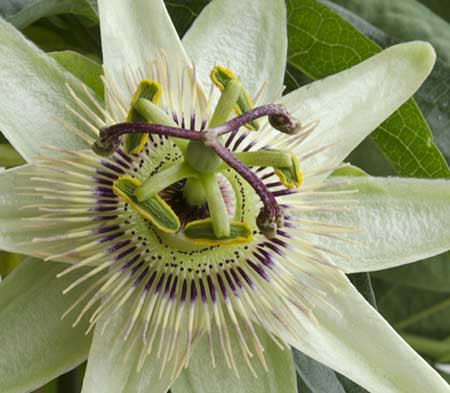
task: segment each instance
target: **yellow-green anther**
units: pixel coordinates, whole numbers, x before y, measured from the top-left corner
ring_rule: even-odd
[[[206,197],[204,188],[202,182],[198,179],[190,176],[187,180],[183,189],[183,193],[184,197],[189,205],[193,206],[197,206],[201,205],[206,202]]]
[[[271,167],[276,168],[281,167],[290,167],[292,164],[292,154],[279,150],[268,150],[263,150],[248,152],[240,152],[234,153],[235,157],[239,159],[242,163],[250,167]]]
[[[144,98],[140,98],[136,103],[135,108],[138,113],[148,122],[154,124],[159,124],[172,127],[178,127],[174,120],[164,112],[161,108],[156,105],[150,100]],[[173,138],[173,140],[184,155],[187,149],[188,141],[178,138]]]
[[[217,87],[222,91],[233,81],[239,81],[232,71],[222,66],[217,66],[212,69],[210,74],[210,78],[213,83]],[[240,93],[234,106],[234,110],[237,115],[240,115],[252,109],[254,105],[251,98],[248,93],[246,89],[240,83]],[[259,128],[258,121],[254,120],[244,126],[251,130],[258,130]]]
[[[211,118],[208,126],[211,128],[216,127],[227,122],[232,112],[236,105],[238,99],[241,93],[242,87],[240,82],[236,79],[229,81],[224,87],[220,98],[216,106],[213,114]]]
[[[173,184],[179,181],[197,175],[190,166],[183,162],[184,163],[178,163],[171,166],[167,169],[160,172],[146,179],[142,185],[136,189],[135,194],[138,201],[143,201],[154,196],[161,191]]]
[[[135,211],[144,218],[148,220],[160,230],[166,233],[176,233],[180,228],[180,222],[178,217],[164,200],[158,196],[151,197],[142,202],[139,202],[134,195],[136,190],[141,184],[140,180],[127,176],[122,176],[115,181],[113,185],[113,192],[117,195]]]
[[[200,177],[203,186],[211,220],[212,220],[212,227],[215,237],[219,238],[228,237],[230,234],[230,221],[226,205],[215,174],[205,174]]]
[[[247,243],[252,240],[252,229],[245,223],[234,221],[230,223],[230,230],[228,235],[217,239],[213,230],[213,220],[209,217],[208,219],[193,221],[187,224],[183,234],[195,244],[211,246],[218,245],[229,245]]]
[[[280,167],[274,168],[274,171],[277,176],[282,184],[286,187],[290,189],[294,188],[298,188],[301,186],[303,178],[298,158],[293,155],[291,157],[291,164],[287,167]]]
[[[162,92],[161,86],[158,82],[147,80],[142,80],[139,84],[131,100],[130,109],[126,121],[129,122],[141,122],[146,120],[137,109],[136,106],[140,99],[144,98],[156,104],[161,96]],[[148,138],[148,134],[131,134],[124,137],[124,148],[127,153],[132,154],[137,154],[143,150]]]

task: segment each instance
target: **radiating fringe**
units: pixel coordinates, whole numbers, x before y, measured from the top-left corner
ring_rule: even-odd
[[[143,245],[141,238],[142,223],[137,222],[125,203],[112,192],[112,181],[124,174],[139,177],[151,170],[154,157],[171,146],[167,138],[152,136],[140,155],[128,156],[120,151],[108,158],[99,158],[87,151],[75,152],[48,146],[47,150],[61,154],[55,159],[44,158],[34,166],[42,172],[29,174],[30,185],[20,191],[37,198],[41,202],[22,207],[41,213],[25,220],[38,228],[63,224],[74,225],[58,235],[35,237],[31,242],[49,246],[46,260],[74,258],[78,261],[59,273],[59,277],[79,272],[78,278],[64,290],[64,294],[84,284],[86,289],[64,314],[63,319],[75,313],[73,325],[78,325],[83,318],[88,318],[88,334],[96,325],[101,333],[109,328],[113,317],[125,307],[131,312],[117,333],[117,339],[129,344],[128,356],[134,346],[141,345],[137,366],[138,372],[150,356],[162,360],[160,376],[167,372],[176,377],[187,366],[196,341],[203,335],[207,335],[212,366],[216,365],[218,356],[223,356],[228,367],[239,373],[231,343],[233,336],[238,340],[240,354],[253,374],[257,375],[253,361],[257,359],[267,371],[263,346],[256,330],[257,325],[263,327],[279,348],[286,348],[285,343],[273,334],[281,328],[297,340],[302,340],[305,330],[297,314],[301,314],[313,323],[318,323],[314,315],[314,308],[319,302],[332,308],[326,294],[338,290],[342,273],[333,263],[334,258],[350,258],[311,239],[307,235],[354,243],[350,236],[361,229],[317,221],[301,216],[303,212],[340,211],[353,208],[357,201],[350,198],[356,192],[345,188],[345,184],[308,184],[295,191],[285,190],[271,168],[254,168],[256,173],[285,208],[286,225],[271,241],[256,233],[251,245],[213,249],[192,263],[197,269],[182,269],[180,264],[170,265],[169,260],[157,260],[161,246],[155,243]],[[174,79],[169,74],[169,60],[162,50],[156,59],[137,71],[129,67],[123,70],[125,82],[131,94],[142,79],[154,79],[161,83],[163,90],[160,106],[182,127],[202,129],[206,126],[216,98],[212,88],[207,98],[199,87],[195,68],[180,62]],[[105,70],[104,81],[108,109],[104,109],[88,89],[84,88],[85,102],[71,87],[67,87],[75,104],[67,108],[81,123],[77,127],[61,122],[68,129],[89,144],[93,143],[101,128],[126,119],[128,105],[111,75]],[[298,151],[305,140],[311,136],[319,123],[315,121],[305,125],[297,135],[291,136],[272,131],[267,123],[257,133],[241,129],[228,136],[226,146],[235,151],[256,151],[266,147]],[[300,155],[301,162],[311,159],[331,146],[312,146]],[[332,171],[336,167],[323,167],[312,173],[304,174],[304,179]],[[264,96],[267,86],[264,82],[253,101],[257,102]],[[93,268],[80,276],[81,268]],[[214,347],[215,337],[220,347]],[[52,248],[55,243],[63,247]]]

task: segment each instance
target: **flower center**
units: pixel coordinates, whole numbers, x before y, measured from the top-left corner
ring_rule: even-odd
[[[300,187],[301,175],[297,160],[288,152],[267,149],[259,152],[241,152],[236,154],[229,150],[223,142],[224,135],[236,133],[242,126],[256,132],[259,128],[258,119],[267,115],[272,127],[285,134],[294,134],[300,130],[299,125],[283,107],[273,104],[254,108],[246,90],[232,72],[222,67],[215,67],[211,73],[212,82],[220,89],[221,95],[206,128],[198,130],[184,128],[157,106],[161,91],[161,85],[154,81],[141,81],[133,96],[126,122],[103,128],[92,149],[102,155],[110,155],[121,147],[129,154],[139,154],[145,146],[150,134],[169,138],[180,152],[180,160],[157,174],[151,173],[142,180],[123,176],[114,182],[114,192],[144,218],[150,221],[161,233],[178,234],[182,231],[185,238],[192,242],[213,245],[248,242],[252,239],[253,223],[266,238],[272,238],[284,225],[283,209],[261,179],[251,170],[252,166],[271,167],[286,188]],[[229,214],[224,196],[218,182],[218,176],[232,169],[258,194],[263,205],[254,223],[240,219]],[[206,205],[208,215],[181,225],[179,216],[161,197],[161,192],[182,181],[184,199],[190,207]],[[233,110],[239,115],[228,121]],[[241,191],[234,188],[234,200]]]

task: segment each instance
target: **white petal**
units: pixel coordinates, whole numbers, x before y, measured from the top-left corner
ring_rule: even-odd
[[[272,101],[280,95],[283,84],[287,52],[286,9],[284,0],[213,0],[201,13],[183,39],[183,43],[190,58],[196,66],[199,72],[199,77],[205,87],[210,84],[208,77],[211,70],[216,64],[230,67],[240,78],[253,97],[265,81],[271,81],[262,102]]]
[[[196,349],[187,369],[182,373],[170,390],[175,393],[221,393],[225,391],[229,393],[297,393],[297,387],[295,371],[291,351],[287,349],[281,350],[262,329],[258,328],[257,333],[265,350],[264,354],[267,364],[267,372],[262,366],[256,355],[250,362],[256,373],[257,377],[251,372],[242,354],[240,344],[236,335],[231,334],[231,343],[239,375],[238,379],[233,370],[229,369],[223,357],[220,353],[216,355],[217,361],[216,367],[212,366],[210,352],[207,338],[202,339]],[[220,348],[219,339],[215,336],[214,341],[215,348]]]
[[[113,79],[119,90],[120,97],[125,105],[128,105],[135,86],[128,86],[125,75],[131,71],[138,74],[139,78],[159,79],[152,73],[151,62],[157,58],[162,50],[167,57],[169,74],[171,78],[173,90],[178,78],[180,64],[190,64],[176,31],[172,23],[162,0],[99,0],[99,7],[104,67]]]
[[[349,209],[340,211],[319,211],[302,215],[317,221],[359,228],[361,232],[344,235],[353,242],[348,242],[316,236],[311,240],[348,256],[352,259],[335,258],[333,262],[347,273],[363,271],[379,270],[412,262],[434,256],[450,249],[450,180],[409,179],[403,178],[381,178],[358,176],[359,177],[330,178],[327,183],[346,183],[345,189],[359,190],[356,194],[346,197],[358,202],[349,205]],[[312,236],[305,233],[305,237]]]
[[[163,356],[158,358],[155,351],[146,359],[142,369],[138,371],[139,357],[144,346],[141,334],[131,335],[127,341],[123,340],[124,324],[132,317],[126,303],[112,318],[102,335],[102,329],[103,325],[102,321],[96,326],[83,385],[82,393],[123,393],[127,392],[138,393],[166,393],[179,373],[179,364],[186,351],[187,327],[187,321],[182,321],[181,326],[180,338],[161,376],[160,374],[163,362]],[[159,343],[158,335],[155,340],[155,347]],[[174,368],[177,372],[173,373]]]
[[[70,230],[82,225],[83,224],[72,224],[62,221],[56,224],[45,222],[37,222],[29,219],[41,213],[34,208],[24,208],[33,205],[42,204],[42,196],[37,196],[29,195],[31,190],[24,189],[30,185],[29,176],[35,173],[37,175],[41,174],[38,168],[29,165],[24,166],[0,172],[0,249],[16,253],[31,255],[42,258],[67,250],[67,243],[62,239],[56,242],[33,242],[33,238],[41,238],[49,236],[55,236],[63,234]],[[72,246],[74,246],[73,240],[70,240]]]
[[[80,96],[84,96],[80,89],[82,85],[80,81],[69,74],[57,63],[43,52],[28,41],[11,25],[0,18],[0,107],[0,129],[19,152],[27,161],[34,160],[42,151],[42,146],[46,144],[72,149],[86,148],[86,144],[77,136],[61,125],[61,121],[73,126],[80,126],[80,121],[66,109],[66,105],[76,107],[65,84],[69,83]]]
[[[22,262],[0,285],[0,344],[1,348],[0,365],[0,391],[4,393],[19,393],[32,391],[71,369],[75,367],[87,358],[91,339],[84,334],[87,327],[85,323],[75,329],[71,326],[73,322],[72,318],[61,319],[62,315],[78,297],[80,293],[78,289],[70,294],[63,296],[61,292],[74,278],[73,276],[57,279],[56,275],[65,268],[63,264],[55,263],[49,263],[29,258]]]
[[[313,312],[319,323],[314,323],[300,314],[298,316],[303,325],[304,332],[301,341],[290,337],[284,332],[280,335],[299,350],[339,372],[345,375],[372,393],[422,393],[426,392],[441,393],[450,393],[450,386],[416,353],[403,340],[391,327],[364,299],[348,281],[344,276],[341,282],[336,292],[328,293],[327,301],[329,305],[318,302]]]
[[[414,94],[431,71],[435,61],[435,50],[426,42],[412,42],[394,46],[347,70],[301,88],[285,96],[281,101],[303,124],[318,120],[319,124],[315,130],[296,151],[300,155],[325,145],[332,146],[301,163],[302,171],[307,174],[322,168],[340,164],[347,155],[369,134],[403,103]],[[313,179],[317,181],[325,177],[326,173]]]

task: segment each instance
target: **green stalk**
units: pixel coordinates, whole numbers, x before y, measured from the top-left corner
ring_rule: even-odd
[[[225,202],[216,178],[216,176],[213,172],[212,174],[203,174],[201,177],[201,181],[204,189],[210,215],[212,222],[214,232],[217,238],[229,236],[230,232],[230,225],[228,213]]]
[[[196,176],[195,171],[183,162],[173,165],[167,169],[160,172],[153,176],[148,178],[135,192],[135,195],[138,201],[143,201],[155,195],[169,186],[183,179],[190,177]]]
[[[252,167],[260,166],[261,167],[270,167],[277,168],[290,167],[292,164],[292,159],[291,154],[278,150],[259,150],[261,151],[245,152],[240,152],[234,153],[235,157],[241,161],[245,165]]]
[[[217,104],[208,126],[210,128],[216,127],[223,124],[227,122],[240,95],[242,90],[242,87],[239,81],[235,80],[231,80],[225,87]]]

